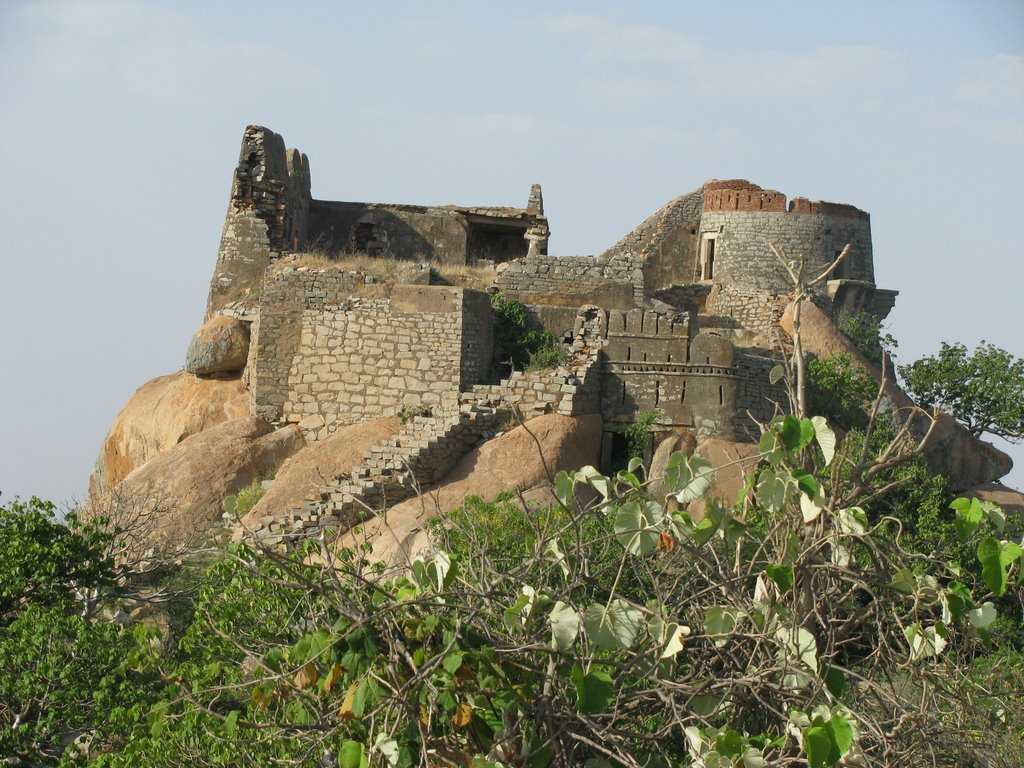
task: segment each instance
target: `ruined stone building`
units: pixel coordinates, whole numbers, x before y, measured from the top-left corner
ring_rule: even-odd
[[[602,414],[604,428],[603,460],[613,464],[622,449],[622,431],[644,411],[657,412],[657,428],[752,441],[786,395],[767,375],[777,360],[776,328],[790,288],[785,272],[768,246],[770,241],[807,262],[810,271],[825,268],[848,243],[852,251],[839,270],[817,288],[816,303],[831,314],[863,310],[883,319],[893,307],[897,292],[876,286],[869,214],[852,206],[793,198],[742,180],[712,181],[667,203],[599,256],[548,255],[549,229],[539,185],[533,185],[525,208],[401,205],[313,200],[308,159],[268,129],[249,125],[244,134],[209,296],[208,317],[228,316],[247,327],[250,338],[245,372],[253,413],[273,423],[297,423],[308,442],[323,439],[342,426],[381,416],[415,413],[399,436],[371,452],[351,477],[334,478],[284,528],[305,530],[354,517],[356,506],[398,498],[417,483],[434,480],[514,408],[523,413]],[[559,368],[495,377],[491,292],[497,291],[526,305],[531,322],[565,340],[570,358]],[[340,265],[303,266],[288,255],[313,250],[339,258],[349,253],[438,264],[485,265],[493,271],[486,289],[431,284],[428,271],[412,284],[385,284]]]
[[[208,303],[208,317],[232,302],[254,299],[253,288],[259,284],[266,267],[283,253],[316,250],[334,254],[349,252],[376,256],[462,264],[478,262],[499,263],[532,253],[546,254],[549,233],[540,185],[531,187],[526,208],[446,205],[434,206],[313,200],[308,158],[296,149],[287,149],[280,135],[260,126],[248,126],[244,133],[239,159],[233,175],[231,193]]]

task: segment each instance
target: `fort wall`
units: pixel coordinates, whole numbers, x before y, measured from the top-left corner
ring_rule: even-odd
[[[571,306],[578,307],[587,304],[597,304],[625,309],[644,301],[644,283],[642,261],[629,253],[608,257],[594,257],[586,256],[564,257],[537,255],[504,264],[493,282],[495,288],[526,304]]]
[[[281,136],[261,126],[248,126],[244,132],[238,162],[233,173],[231,191],[207,305],[207,318],[227,304],[241,301],[256,302],[259,298],[263,272],[279,251],[298,248],[305,240],[308,224],[310,197],[310,178],[308,158],[297,150],[287,149]]]
[[[421,208],[349,202],[338,202],[313,200],[310,209],[309,242],[311,248],[334,252],[356,252],[385,257],[412,258],[450,263],[467,263],[468,228],[464,219],[453,212],[439,211],[426,211]],[[518,238],[522,244],[520,255],[525,255],[526,244],[520,231]]]
[[[848,243],[852,246],[851,252],[835,276],[874,283],[870,222],[867,217],[828,213],[782,213],[775,211],[725,211],[705,210],[700,221],[701,237],[714,236],[713,281],[731,288],[777,294],[787,293],[792,288],[788,276],[769,246],[769,241],[784,250],[790,259],[806,258],[807,274],[814,275],[827,267]]]
[[[397,414],[404,407],[424,406],[439,413],[457,411],[459,391],[476,383],[489,371],[492,354],[492,318],[486,294],[459,288],[416,285],[360,285],[358,276],[339,270],[284,270],[269,271],[251,346],[250,388],[255,413],[272,421],[297,422],[308,440],[323,439],[342,425]]]

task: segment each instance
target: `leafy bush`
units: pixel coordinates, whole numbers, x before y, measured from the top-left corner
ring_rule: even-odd
[[[316,541],[282,561],[242,547],[212,569],[198,599],[195,624],[181,644],[177,678],[188,696],[169,694],[149,710],[147,728],[101,765],[128,765],[143,756],[154,766],[203,758],[207,764],[274,763],[411,766],[430,753],[456,764],[511,765],[699,765],[868,764],[918,764],[920,755],[975,758],[994,735],[962,729],[968,719],[962,696],[990,703],[969,667],[995,623],[993,601],[1017,579],[1020,551],[998,539],[995,508],[966,501],[956,503],[956,533],[979,554],[980,577],[954,570],[937,556],[908,554],[854,503],[863,475],[846,481],[830,467],[854,461],[822,419],[777,418],[762,440],[742,503],[730,510],[706,498],[707,517],[695,523],[684,509],[707,492],[713,470],[703,459],[674,454],[666,472],[667,491],[680,509],[674,513],[646,493],[637,462],[611,478],[591,468],[555,476],[550,503],[529,514],[511,493],[490,504],[477,500],[431,528],[432,554],[402,575],[388,575],[363,559],[364,548],[331,550]],[[998,732],[1021,725],[1012,711]]]
[[[823,359],[810,359],[807,364],[808,406],[811,412],[824,416],[832,423],[843,429],[862,428],[866,425],[868,416],[867,407],[877,395],[878,387],[874,380],[854,364],[848,355],[838,355]]]
[[[258,478],[236,494],[227,496],[223,502],[223,507],[226,514],[236,518],[242,518],[258,503],[265,493],[261,478]]]
[[[406,424],[417,417],[428,417],[432,415],[432,409],[426,405],[411,406],[407,405],[403,405],[399,411],[398,416],[402,424]]]
[[[500,293],[496,293],[490,298],[494,315],[494,360],[501,368],[510,362],[513,367],[518,369],[537,370],[554,367],[563,363],[566,358],[565,350],[556,337],[548,331],[529,329],[525,305]]]
[[[976,436],[988,433],[1013,441],[1024,439],[1024,361],[993,345],[983,342],[969,355],[964,345],[943,343],[938,354],[925,357],[899,369],[909,393],[924,407],[937,406],[950,413]]]
[[[16,499],[6,506],[0,506],[0,628],[28,604],[64,607],[76,599],[76,592],[83,594],[115,583],[117,573],[110,551],[111,537],[103,528],[101,522],[82,523],[75,513],[69,513],[63,525],[55,519],[55,506],[50,502],[33,497],[27,503]]]
[[[649,449],[651,442],[651,427],[661,415],[658,410],[640,411],[636,416],[634,422],[625,428],[624,433],[627,445],[628,458],[644,459]]]
[[[845,314],[840,317],[838,323],[839,330],[850,339],[865,358],[877,365],[882,366],[883,353],[894,354],[898,344],[897,340],[890,334],[884,331],[882,323],[873,315],[864,311],[860,311],[855,313]]]

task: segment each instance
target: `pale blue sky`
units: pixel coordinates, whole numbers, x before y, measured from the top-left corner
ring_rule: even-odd
[[[180,367],[188,340],[200,322],[242,129],[247,122],[268,125],[310,156],[314,195],[325,199],[524,204],[531,182],[543,183],[554,254],[599,253],[665,201],[712,178],[744,177],[786,193],[852,203],[871,211],[878,283],[902,291],[890,323],[906,360],[934,350],[941,340],[989,340],[1023,356],[1021,214],[1024,194],[1024,2],[702,3],[324,3],[98,2],[0,2],[0,361],[0,490],[9,495],[81,496],[99,445],[115,413],[142,382]],[[1014,482],[1024,485],[1024,451],[1016,448]]]

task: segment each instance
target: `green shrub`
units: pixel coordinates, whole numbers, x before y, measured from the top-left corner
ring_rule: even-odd
[[[627,444],[628,459],[644,459],[650,447],[651,441],[650,427],[657,421],[661,414],[657,409],[638,412],[633,423],[625,428],[624,433]]]
[[[428,417],[432,415],[432,409],[426,405],[411,406],[407,405],[403,405],[399,411],[398,416],[402,424],[406,424],[417,417]]]
[[[839,355],[824,359],[810,358],[807,363],[807,398],[809,411],[826,417],[832,423],[845,430],[865,427],[868,416],[868,407],[878,393],[878,386],[872,378],[855,365],[848,355]]]
[[[265,493],[261,479],[257,478],[249,485],[242,489],[236,494],[225,497],[222,505],[226,514],[239,519],[243,517],[258,503]]]
[[[894,354],[898,344],[897,340],[890,334],[884,331],[882,323],[873,315],[863,311],[845,314],[839,318],[838,327],[853,343],[865,358],[877,365],[882,366],[883,353]]]
[[[492,307],[494,314],[494,361],[502,369],[510,363],[513,367],[520,370],[539,370],[556,367],[564,362],[567,356],[563,346],[553,334],[544,330],[529,329],[525,305],[500,293],[494,293],[491,298]]]

